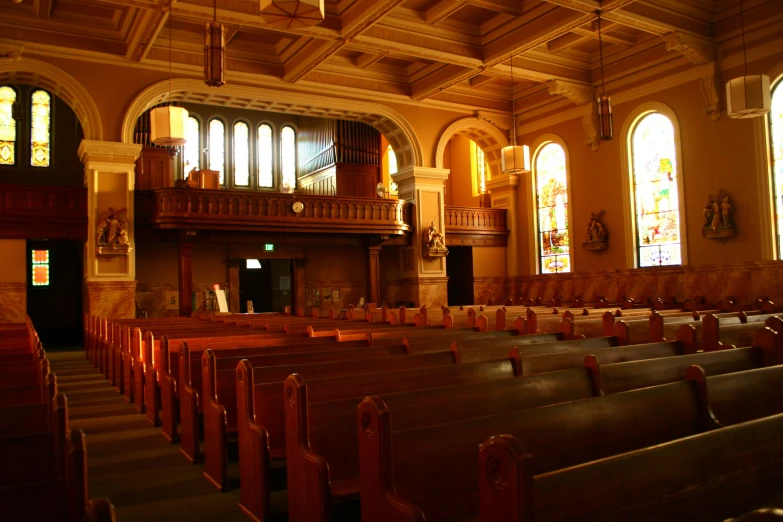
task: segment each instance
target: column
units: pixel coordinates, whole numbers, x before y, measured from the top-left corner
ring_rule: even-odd
[[[179,300],[179,315],[189,317],[192,312],[192,290],[193,286],[192,279],[192,243],[178,243],[178,278]]]
[[[399,197],[414,205],[413,222],[415,227],[412,246],[402,249],[401,269],[403,277],[401,292],[404,300],[412,301],[416,306],[440,307],[447,304],[446,256],[430,257],[427,253],[426,244],[428,237],[428,230],[431,223],[445,238],[444,227],[444,183],[450,171],[446,169],[419,167],[412,167],[398,172],[393,178],[397,184]]]
[[[84,306],[85,312],[113,319],[135,317],[136,282],[135,274],[134,205],[133,192],[134,188],[135,162],[141,152],[141,145],[89,140],[82,140],[78,152],[84,167],[87,192],[88,230],[84,259]]]
[[[31,276],[27,275],[27,263],[26,240],[22,239],[1,239],[0,247],[0,323],[24,323],[27,312],[27,278]]]
[[[519,176],[515,174],[502,174],[486,182],[490,192],[491,204],[492,208],[502,208],[507,210],[507,226],[510,231],[506,250],[507,292],[516,297],[519,296],[520,276],[520,241],[518,224],[520,223],[518,194]]]
[[[379,257],[381,248],[380,244],[377,246],[368,246],[367,279],[367,291],[369,298],[368,302],[375,303],[380,308],[383,304],[379,302],[381,298],[380,269],[380,261]]]

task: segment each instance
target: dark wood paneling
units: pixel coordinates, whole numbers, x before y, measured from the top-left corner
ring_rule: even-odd
[[[370,198],[377,198],[376,187],[380,177],[380,167],[377,165],[359,165],[355,164],[337,163],[336,168],[337,194],[339,196]]]
[[[507,209],[498,209],[446,206],[444,214],[445,220],[444,230],[446,239],[447,247],[466,245],[479,246],[506,246],[509,230],[507,226]]]
[[[140,156],[136,162],[135,177],[135,190],[151,190],[161,188],[168,188],[174,186],[174,157],[176,153],[176,149],[164,148],[156,148],[144,147]]]
[[[85,188],[46,187],[40,186],[6,185],[0,184],[0,238],[29,239],[69,239],[83,241],[87,239],[87,194]]]

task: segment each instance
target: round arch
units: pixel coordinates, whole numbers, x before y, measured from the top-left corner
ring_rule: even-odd
[[[166,80],[153,84],[136,97],[125,114],[122,127],[122,140],[126,143],[132,143],[134,127],[139,116],[150,107],[167,101],[170,95],[172,101],[199,104],[242,108],[307,116],[359,121],[374,127],[385,136],[395,151],[401,169],[422,165],[423,154],[419,140],[412,126],[396,111],[382,104],[263,88],[234,85],[226,85],[217,89],[206,86],[202,81],[193,79],[175,79],[170,82]]]
[[[39,60],[22,57],[18,60],[6,60],[0,61],[0,84],[11,83],[28,85],[42,88],[66,102],[74,112],[81,123],[85,140],[102,140],[102,125],[99,111],[93,100],[85,88],[74,78],[70,74],[55,66]]]
[[[471,117],[458,120],[447,127],[441,136],[436,149],[435,166],[443,169],[445,149],[450,139],[456,134],[460,134],[474,141],[484,152],[490,171],[491,177],[498,177],[501,173],[501,149],[508,145],[508,140],[504,133],[493,124],[475,117]]]

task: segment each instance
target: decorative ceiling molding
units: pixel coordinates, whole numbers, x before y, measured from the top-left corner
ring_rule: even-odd
[[[723,84],[717,62],[713,62],[714,70],[711,74],[704,76],[700,79],[700,85],[705,104],[704,110],[714,122],[720,119],[722,110],[724,105],[722,93],[724,93]]]
[[[24,47],[20,46],[0,45],[0,60],[4,61],[7,60],[19,61],[22,56],[22,52],[24,51]]]
[[[676,51],[680,53],[694,65],[702,65],[714,61],[716,56],[716,47],[714,43],[683,34],[679,32],[672,32],[662,36],[667,51]]]
[[[598,151],[600,143],[599,126],[599,121],[597,111],[597,106],[594,106],[593,110],[582,116],[582,126],[585,133],[585,144],[594,152]]]
[[[494,125],[504,132],[508,133],[511,129],[513,125],[513,120],[510,114],[495,113],[486,111],[477,110],[475,113],[475,117],[488,122]]]
[[[551,80],[547,82],[548,91],[550,95],[561,95],[576,105],[582,105],[590,103],[595,100],[595,91],[594,87],[561,80]]]

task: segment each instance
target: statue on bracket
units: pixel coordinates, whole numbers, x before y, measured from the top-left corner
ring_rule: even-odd
[[[721,240],[723,242],[736,235],[736,227],[733,216],[733,207],[731,204],[729,195],[721,188],[716,195],[709,195],[708,202],[703,210],[703,220],[702,234],[704,238]]]
[[[608,249],[609,245],[608,237],[609,237],[608,231],[602,222],[601,219],[605,212],[602,210],[597,213],[591,213],[591,217],[588,223],[587,227],[585,240],[582,245],[585,250],[602,252],[601,251]]]
[[[108,213],[104,218],[99,220],[96,232],[96,252],[100,255],[114,255],[127,254],[130,248],[128,234],[128,225],[127,220],[120,217],[127,209],[116,210],[110,206]]]
[[[431,225],[426,232],[425,249],[424,253],[425,257],[444,257],[448,255],[448,250],[445,245],[445,237],[436,228],[433,221],[431,221]]]

